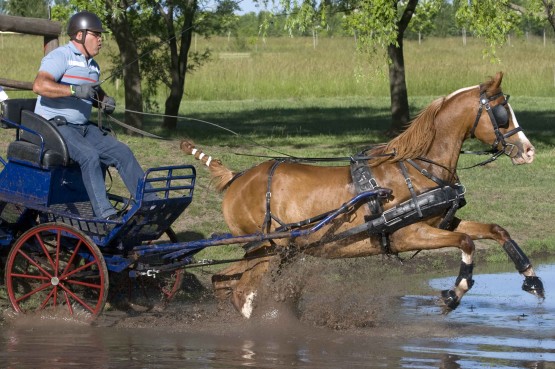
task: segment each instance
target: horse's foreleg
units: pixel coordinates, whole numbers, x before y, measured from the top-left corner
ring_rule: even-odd
[[[525,278],[522,287],[524,291],[534,294],[541,298],[544,298],[544,289],[542,281],[537,277],[530,261],[523,251],[504,228],[494,224],[487,224],[469,221],[459,221],[454,231],[468,234],[473,239],[489,239],[496,240],[502,246],[504,250],[514,263],[515,267]]]
[[[453,232],[432,227],[423,223],[419,223],[401,229],[393,234],[391,238],[392,250],[395,252],[400,252],[416,250],[429,250],[450,247],[456,247],[460,249],[462,254],[462,258],[458,276],[452,289],[442,291],[442,300],[444,307],[443,312],[447,313],[457,308],[462,298],[466,292],[472,288],[474,282],[472,278],[473,273],[475,245],[471,237],[465,233],[459,232]]]
[[[254,298],[256,297],[262,278],[269,268],[271,259],[276,256],[266,256],[251,260],[246,259],[236,262],[226,269],[212,277],[212,281],[217,296],[222,299],[229,296],[233,305],[245,318],[249,318],[253,312],[254,304]]]

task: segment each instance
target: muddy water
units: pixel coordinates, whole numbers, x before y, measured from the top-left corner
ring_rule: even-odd
[[[537,269],[546,287],[547,297],[541,304],[536,298],[521,291],[522,278],[516,272],[475,275],[476,284],[457,310],[446,316],[441,315],[436,300],[437,291],[452,286],[453,277],[427,281],[430,293],[397,295],[386,291],[384,281],[364,281],[356,285],[335,277],[316,287],[305,285],[294,310],[280,303],[261,306],[256,317],[248,321],[240,319],[231,311],[208,298],[195,304],[173,303],[165,312],[128,313],[109,311],[93,326],[73,321],[41,317],[10,317],[0,327],[0,368],[7,368],[234,368],[243,367],[266,368],[355,368],[359,367],[418,368],[555,368],[555,265],[540,265]],[[411,276],[400,276],[398,284],[389,290],[403,290]],[[311,274],[304,274],[302,278],[310,280]],[[376,298],[379,288],[383,293]]]

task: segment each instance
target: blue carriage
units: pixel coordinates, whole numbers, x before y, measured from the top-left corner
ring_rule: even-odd
[[[108,297],[109,276],[125,271],[135,280],[144,276],[156,282],[163,297],[171,298],[182,282],[182,267],[192,262],[192,257],[201,247],[179,248],[179,252],[174,251],[177,239],[170,226],[192,201],[196,175],[194,167],[189,165],[169,166],[148,169],[137,190],[130,198],[109,194],[110,199],[116,208],[125,209],[124,216],[114,221],[95,219],[89,199],[84,187],[79,166],[69,158],[66,145],[55,124],[33,113],[36,99],[11,99],[1,103],[1,128],[14,130],[15,140],[8,145],[6,158],[0,157],[3,168],[0,174],[0,250],[5,263],[5,282],[8,298],[16,311],[26,312],[55,307],[65,307],[73,314],[79,310],[96,317],[102,310]],[[165,234],[169,240],[166,248],[151,244]],[[148,192],[157,192],[158,200],[146,201],[143,196]]]

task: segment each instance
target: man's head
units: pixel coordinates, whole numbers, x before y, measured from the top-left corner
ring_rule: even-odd
[[[67,33],[72,41],[75,43],[83,45],[84,50],[89,58],[98,54],[102,45],[101,37],[103,32],[106,32],[103,27],[100,19],[95,14],[85,11],[77,13],[71,17],[68,26]]]

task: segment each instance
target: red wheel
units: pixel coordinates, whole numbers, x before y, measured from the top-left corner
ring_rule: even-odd
[[[91,239],[80,231],[65,224],[48,223],[33,227],[23,234],[12,247],[6,263],[5,279],[8,297],[14,309],[18,312],[25,313],[47,309],[65,311],[70,315],[85,314],[91,317],[97,317],[102,311],[106,301],[108,289],[108,273],[104,259],[100,251]]]
[[[132,278],[126,273],[112,273],[110,279],[112,283],[111,290],[112,292],[110,301],[121,308],[128,308],[130,305],[134,307],[140,307],[150,309],[163,307],[169,303],[181,289],[183,282],[185,273],[183,269],[179,269],[174,271],[157,273],[151,276],[143,275],[138,275]],[[168,240],[173,243],[177,243],[178,239],[174,231],[170,228],[165,232]],[[162,260],[157,260],[155,256],[147,260],[156,269],[155,265],[158,263],[163,264]]]

